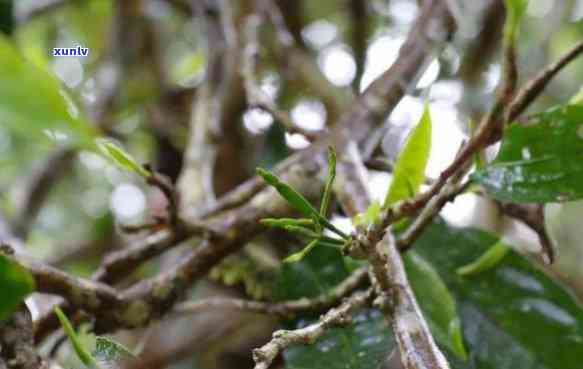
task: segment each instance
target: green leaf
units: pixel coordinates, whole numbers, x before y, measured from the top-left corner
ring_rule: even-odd
[[[101,151],[106,157],[110,159],[115,163],[121,168],[134,173],[143,177],[147,178],[151,176],[151,172],[147,170],[142,166],[138,164],[136,160],[128,153],[122,148],[110,141],[101,139],[96,142],[97,143]]]
[[[350,274],[344,262],[344,257],[335,250],[329,248],[319,247],[316,248],[298,263],[287,264],[283,264],[275,284],[274,293],[277,300],[283,300],[298,299],[304,297],[314,297],[326,293],[332,288],[345,279]]]
[[[257,174],[261,176],[265,181],[268,184],[275,188],[279,193],[290,205],[303,214],[303,215],[314,219],[328,229],[345,239],[350,238],[345,233],[341,231],[320,214],[309,202],[304,196],[299,193],[288,184],[280,180],[276,175],[269,171],[262,168],[257,168]]]
[[[17,264],[13,262],[5,256],[0,254],[0,312],[0,321],[1,321],[9,317],[14,311],[34,289],[35,287],[34,281],[30,273]]]
[[[327,179],[323,193],[321,202],[320,215],[326,217],[327,212],[331,196],[333,183],[336,175],[336,153],[333,147],[328,147],[328,175]]]
[[[307,199],[286,183],[281,181],[276,175],[269,171],[262,168],[257,168],[257,174],[261,176],[267,184],[275,188],[284,199],[294,208],[300,212],[305,216],[311,218],[320,213],[311,205]]]
[[[506,42],[513,42],[516,36],[518,28],[520,24],[521,20],[525,13],[528,5],[528,0],[504,0],[505,7],[507,12],[505,24],[504,29],[504,37]]]
[[[183,56],[176,62],[171,71],[172,80],[179,84],[190,83],[193,79],[199,75],[204,71],[205,57],[202,52],[198,51],[187,54]]]
[[[456,271],[460,265],[466,264],[483,254],[496,242],[497,238],[479,230],[453,228],[440,219],[426,228],[412,248],[433,265],[455,298],[462,321],[464,340],[468,353],[468,361],[462,361],[450,356],[452,368],[461,369],[580,369],[583,349],[583,311],[571,294],[536,268],[528,261],[511,250],[495,267],[469,278],[459,276]]]
[[[283,228],[289,232],[294,233],[310,238],[317,238],[321,235],[312,230],[301,226],[289,225],[287,225]]]
[[[458,275],[464,276],[468,276],[477,274],[490,269],[496,266],[504,257],[510,250],[509,246],[500,241],[498,241],[492,246],[482,255],[474,261],[457,269],[456,271]]]
[[[315,239],[310,242],[300,251],[292,254],[286,257],[284,260],[285,263],[293,263],[297,262],[301,260],[318,244],[318,241],[319,240]]]
[[[485,168],[474,173],[471,178],[484,187],[489,194],[499,200],[521,203],[541,203],[571,201],[583,198],[583,161],[581,157],[583,150],[583,106],[568,105],[553,108],[532,118],[528,125],[514,124],[505,130],[500,150],[495,160]]]
[[[70,145],[90,148],[94,147],[93,140],[97,132],[81,116],[70,96],[61,88],[60,84],[53,76],[23,59],[7,38],[0,33],[0,124],[28,138],[44,138],[48,136]]]
[[[380,218],[381,206],[379,201],[374,200],[369,206],[365,212],[361,214],[355,216],[352,221],[354,226],[365,225],[377,224],[380,222]]]
[[[363,309],[353,314],[353,320],[350,326],[332,329],[312,345],[291,347],[283,352],[287,369],[379,369],[395,346],[394,340],[380,312],[372,309]],[[298,263],[284,264],[278,277],[274,290],[277,300],[286,300],[307,297],[314,297],[328,292],[344,280],[351,271],[345,262],[348,258],[344,258],[336,250],[323,247],[316,247]],[[289,329],[299,328],[318,319],[318,313],[300,315],[297,319],[287,322],[284,328]]]
[[[280,218],[276,219],[272,218],[265,218],[260,220],[261,224],[269,227],[286,229],[284,227],[291,225],[295,226],[312,227],[314,226],[314,219],[302,218],[297,219],[291,218]]]
[[[424,258],[413,250],[407,253],[403,259],[407,274],[412,287],[432,333],[438,344],[448,348],[459,358],[463,360],[467,360],[467,353],[463,341],[461,326],[461,322],[457,312],[456,303],[448,288],[432,265]]]
[[[54,311],[64,330],[69,339],[76,354],[83,364],[90,368],[99,368],[98,364],[81,341],[79,337],[75,331],[70,321],[58,306],[54,307]]]
[[[93,352],[93,357],[98,360],[102,362],[118,362],[125,359],[131,358],[135,358],[135,355],[127,348],[121,344],[107,337],[101,336],[97,336],[95,349]]]
[[[432,129],[430,113],[427,104],[418,123],[409,135],[403,147],[396,160],[393,173],[393,178],[382,207],[386,208],[398,201],[405,199],[417,192],[419,188],[425,180],[425,172],[430,153]]]

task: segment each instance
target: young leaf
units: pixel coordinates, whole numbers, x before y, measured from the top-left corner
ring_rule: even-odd
[[[411,285],[418,300],[421,308],[428,322],[430,329],[438,343],[450,349],[456,356],[462,360],[467,360],[467,352],[464,345],[460,319],[457,310],[456,303],[449,289],[431,264],[424,258],[414,251],[410,251],[403,258],[404,263]]]
[[[101,336],[97,336],[95,349],[92,355],[98,360],[104,362],[118,362],[118,361],[130,358],[135,358],[135,355],[127,348],[121,344],[107,337]]]
[[[128,153],[123,149],[114,143],[110,141],[106,140],[98,140],[97,143],[101,151],[106,157],[110,159],[120,167],[124,169],[139,175],[145,178],[151,177],[151,173],[142,166],[138,164],[134,158]]]
[[[297,233],[303,236],[310,238],[317,238],[321,235],[317,233],[310,229],[301,226],[289,225],[285,225],[284,229],[292,233]]]
[[[269,171],[262,168],[257,168],[257,174],[261,176],[265,181],[265,182],[274,187],[285,200],[293,207],[304,215],[315,219],[319,223],[344,239],[348,239],[349,237],[331,223],[324,217],[299,193],[286,183],[281,181],[276,175]]]
[[[490,269],[496,266],[504,257],[510,250],[510,248],[500,240],[493,245],[482,255],[476,260],[457,269],[456,272],[459,275],[464,276],[468,276],[477,274]]]
[[[300,251],[292,254],[285,258],[284,261],[286,263],[292,263],[297,262],[301,260],[318,244],[318,241],[319,240],[315,239],[310,242]]]
[[[384,202],[383,208],[387,208],[396,202],[410,197],[411,189],[416,193],[423,182],[425,178],[425,170],[429,158],[431,146],[431,116],[427,104],[418,123],[409,135],[402,150],[399,154],[395,163],[393,174],[393,178]]]
[[[353,222],[354,226],[362,225],[364,226],[372,224],[377,224],[380,220],[380,216],[381,206],[379,201],[375,200],[369,206],[365,212],[357,215],[353,218]]]
[[[513,42],[516,36],[519,25],[528,5],[528,0],[504,0],[505,5],[507,13],[506,17],[506,21],[504,27],[504,37],[506,42]]]
[[[289,225],[300,226],[309,228],[314,226],[314,219],[302,218],[297,219],[291,218],[280,218],[276,219],[272,218],[265,218],[260,220],[261,224],[269,227],[278,228],[284,228]]]
[[[330,200],[332,191],[332,187],[336,174],[336,153],[333,147],[329,147],[328,152],[328,175],[321,202],[320,214],[324,217],[326,217],[327,212],[329,205]]]
[[[34,289],[34,281],[29,272],[25,270],[19,265],[13,262],[0,253],[0,322],[9,317],[12,313]]]
[[[61,87],[59,82],[52,75],[23,59],[7,37],[0,34],[0,121],[2,125],[27,138],[41,138],[46,139],[47,135],[63,141],[67,144],[93,148],[93,141],[97,131],[80,116],[77,108],[71,98]]]
[[[553,108],[532,117],[528,125],[514,124],[505,130],[501,147],[495,160],[483,169],[474,173],[471,177],[474,181],[483,186],[491,196],[502,201],[508,201],[520,203],[539,203],[571,201],[583,198],[583,161],[580,156],[583,151],[583,106],[575,105],[568,105]]]
[[[262,168],[257,168],[257,174],[263,178],[265,182],[275,188],[284,199],[293,207],[304,215],[311,218],[317,215],[319,219],[319,213],[308,201],[308,200],[286,183],[281,181],[276,175],[269,171]]]
[[[54,311],[64,330],[69,339],[76,354],[83,364],[92,369],[99,368],[98,364],[93,357],[89,352],[84,346],[78,336],[69,320],[66,316],[58,306],[54,307]]]

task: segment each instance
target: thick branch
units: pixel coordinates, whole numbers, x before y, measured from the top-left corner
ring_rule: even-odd
[[[48,368],[47,363],[43,361],[36,351],[33,340],[33,326],[31,316],[25,304],[22,304],[18,310],[12,314],[10,318],[0,323],[0,368],[5,369],[44,369]]]
[[[382,241],[377,244],[375,250],[379,261],[375,262],[371,259],[375,276],[381,286],[378,303],[385,312],[392,317],[392,323],[401,354],[401,359],[406,369],[449,369],[450,367],[445,357],[436,344],[418,305],[416,299],[406,276],[404,267],[393,237],[391,231],[387,231]]]

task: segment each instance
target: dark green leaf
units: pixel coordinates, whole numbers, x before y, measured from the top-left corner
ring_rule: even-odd
[[[420,255],[414,251],[407,253],[403,259],[407,274],[420,306],[427,320],[432,333],[439,344],[448,348],[459,358],[463,360],[467,359],[467,353],[463,341],[460,318],[459,319],[455,301],[448,288],[432,265]]]
[[[283,300],[298,299],[304,297],[314,297],[326,293],[332,288],[345,279],[349,275],[349,271],[346,266],[343,257],[337,250],[324,247],[317,247],[304,258],[300,262],[287,264],[283,264],[276,282],[276,288],[274,289],[275,297],[279,300]]]
[[[488,193],[499,200],[517,202],[536,202],[540,203],[570,201],[583,198],[583,139],[583,106],[569,105],[562,107],[556,107],[533,117],[528,125],[514,124],[505,131],[501,147],[496,159],[485,168],[473,174],[472,178],[486,189]]]
[[[142,166],[138,164],[136,160],[128,153],[122,148],[110,141],[106,140],[98,140],[97,142],[99,147],[101,151],[104,155],[115,163],[121,168],[129,171],[146,178],[150,177],[151,173]]]
[[[83,119],[71,98],[61,87],[58,81],[46,71],[40,69],[23,59],[8,39],[0,34],[0,125],[5,126],[27,137],[44,137],[48,136],[60,141],[61,139],[67,144],[93,148],[93,140],[96,132]]]
[[[0,253],[0,321],[5,319],[11,315],[11,314],[34,289],[34,281],[29,272],[23,269],[20,265],[16,264]]]
[[[354,314],[352,324],[348,327],[332,329],[312,345],[304,346],[295,346],[285,351],[286,368],[291,369],[373,369],[380,368],[387,358],[391,348],[395,346],[393,336],[389,334],[390,330],[386,324],[381,313],[376,310],[365,309]],[[303,321],[300,326],[307,323]]]
[[[13,29],[14,24],[13,7],[13,0],[0,0],[0,31],[7,34],[11,34]]]
[[[287,369],[374,369],[379,368],[395,346],[390,330],[386,325],[379,311],[366,309],[355,313],[352,325],[342,328],[331,329],[327,334],[310,346],[297,346],[284,351]],[[337,250],[323,247],[316,247],[299,262],[283,265],[281,273],[276,284],[275,293],[279,300],[297,299],[304,297],[314,297],[325,293],[340,283],[348,276],[350,271],[346,265],[345,260]],[[318,314],[305,314],[285,326],[290,329],[298,328],[318,319]]]
[[[399,154],[395,163],[392,180],[384,202],[383,207],[386,208],[398,201],[405,199],[415,194],[425,179],[425,170],[429,158],[431,146],[431,118],[427,104],[418,123],[409,135],[402,150]]]
[[[583,312],[569,292],[562,288],[522,257],[511,251],[493,268],[469,278],[459,276],[456,272],[457,268],[474,260],[486,252],[498,239],[481,231],[449,227],[440,220],[428,227],[414,246],[414,250],[431,262],[455,297],[463,323],[464,339],[470,357],[464,362],[452,357],[452,367],[459,369],[580,369],[583,349]]]

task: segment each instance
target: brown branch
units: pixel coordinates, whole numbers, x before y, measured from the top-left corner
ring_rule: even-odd
[[[347,146],[345,151],[339,158],[337,165],[337,177],[334,183],[333,189],[345,213],[352,216],[364,212],[367,208],[369,204],[369,190],[365,183],[368,183],[367,177],[367,173],[360,156],[357,145],[354,141],[350,141]]]
[[[262,347],[253,351],[253,356],[255,363],[255,369],[267,369],[278,355],[287,348],[293,345],[308,344],[312,344],[332,327],[343,326],[347,325],[351,323],[351,312],[357,308],[366,304],[372,299],[372,289],[362,292],[358,292],[351,296],[342,304],[338,307],[330,310],[317,322],[300,329],[292,330],[281,330],[274,332],[272,340]]]
[[[19,207],[19,213],[13,223],[13,230],[16,236],[21,239],[26,239],[31,227],[36,219],[39,212],[49,195],[54,186],[62,176],[72,165],[75,153],[72,149],[59,149],[53,153],[33,171],[25,186],[24,195],[21,203]]]
[[[401,359],[406,369],[449,369],[450,367],[445,357],[436,344],[416,300],[415,296],[407,279],[404,267],[401,258],[391,231],[387,230],[383,239],[375,247],[375,253],[371,255],[370,261],[379,286],[379,298],[375,301],[391,320],[401,354]]]
[[[391,230],[387,229],[384,237],[380,242],[361,244],[362,248],[357,256],[366,258],[370,264],[370,272],[377,297],[374,302],[384,313],[387,321],[392,322],[394,332],[401,351],[401,359],[406,369],[449,369],[449,364],[435,343],[416,301],[415,297],[407,279],[400,255],[393,236]],[[363,212],[369,202],[367,185],[362,176],[356,175],[346,176],[346,183],[334,188],[342,204],[350,216],[354,216],[356,212]],[[422,229],[427,220],[432,218],[433,213],[423,214],[418,217],[420,224],[409,229]],[[352,206],[350,200],[346,205],[343,201],[350,196],[355,196],[363,198],[363,204],[356,207]],[[350,159],[355,167],[362,167],[362,161],[358,155],[352,155]],[[441,203],[437,196],[431,202],[435,201],[435,206],[425,208],[436,211]],[[415,232],[408,236],[408,242],[412,241],[417,233]]]
[[[431,199],[415,219],[414,221],[400,237],[397,242],[398,250],[405,251],[409,249],[420,235],[426,226],[433,221],[434,217],[438,214],[446,203],[453,200],[458,195],[464,191],[468,187],[469,182],[460,183],[460,178],[452,177],[444,187],[442,191]]]
[[[186,239],[184,234],[177,234],[170,230],[166,229],[139,239],[122,250],[110,254],[105,257],[99,268],[92,276],[92,280],[108,283],[119,281],[138,265],[162,253],[172,246],[181,242]]]
[[[476,38],[472,40],[465,53],[459,72],[460,77],[467,85],[474,86],[478,84],[483,71],[497,51],[502,37],[502,32],[505,16],[505,8],[502,0],[490,0],[482,20],[482,27]]]
[[[353,91],[358,94],[361,80],[366,64],[366,59],[367,43],[371,27],[371,20],[369,16],[368,3],[366,0],[348,0],[349,4],[351,23],[351,41],[356,67],[355,75],[352,83]]]
[[[367,279],[368,273],[367,268],[362,267],[354,272],[342,282],[333,289],[324,294],[314,298],[303,298],[296,300],[274,303],[254,301],[232,298],[209,298],[197,301],[193,301],[182,303],[176,306],[173,311],[180,315],[196,313],[209,309],[223,309],[240,310],[273,315],[284,317],[289,317],[301,312],[312,311],[320,311],[332,307],[364,283]]]
[[[548,234],[547,234],[544,223],[544,206],[537,204],[524,204],[502,203],[498,203],[503,213],[504,214],[518,220],[526,225],[537,234],[542,249],[543,261],[544,262],[551,265],[554,261],[556,256],[554,248]]]
[[[540,95],[551,80],[566,66],[583,52],[583,41],[578,43],[555,62],[545,68],[534,77],[523,87],[519,90],[508,108],[507,119],[510,122],[514,120]]]
[[[284,17],[280,9],[277,5],[274,0],[258,0],[260,10],[268,16],[275,28],[276,44],[271,46],[279,60],[279,64],[289,66],[290,73],[293,73],[293,83],[299,82],[308,90],[313,93],[321,99],[326,108],[328,121],[330,126],[336,123],[341,116],[341,114],[352,101],[352,96],[350,92],[334,85],[325,77],[320,69],[311,56],[301,44],[296,44],[294,35],[287,27]]]
[[[262,17],[254,14],[248,17],[245,22],[244,32],[245,34],[245,47],[243,53],[243,59],[241,65],[241,74],[243,78],[249,104],[262,109],[271,114],[276,121],[281,124],[286,131],[290,133],[297,133],[301,134],[311,141],[315,140],[319,136],[315,132],[303,129],[295,124],[287,113],[279,109],[269,96],[262,90],[257,81],[255,75],[256,75],[255,66],[259,51],[258,30],[262,22]]]
[[[265,217],[288,216],[293,212],[272,188],[259,191],[241,207],[218,213],[205,221],[209,227],[222,237],[210,241],[206,240],[188,252],[176,267],[148,280],[143,281],[121,293],[121,301],[113,299],[110,304],[103,304],[104,308],[92,312],[96,320],[96,330],[109,331],[125,327],[129,328],[142,326],[166,313],[181,296],[192,282],[202,277],[225,256],[238,250],[249,240],[261,231],[258,220]],[[340,154],[351,138],[361,142],[373,126],[382,122],[406,92],[403,86],[413,81],[431,56],[433,47],[440,45],[451,35],[451,19],[443,1],[427,1],[417,21],[393,66],[368,88],[347,111],[338,123],[332,138]],[[286,160],[285,169],[277,170],[283,179],[309,198],[318,198],[323,184],[318,178],[325,168],[325,161],[319,160],[324,154],[329,141],[325,139]],[[49,290],[67,295],[67,291]],[[247,196],[255,191],[242,191]],[[84,301],[80,306],[85,307]]]
[[[37,354],[33,339],[33,327],[31,315],[24,302],[7,320],[0,322],[0,368],[19,369],[48,369],[47,363]]]

